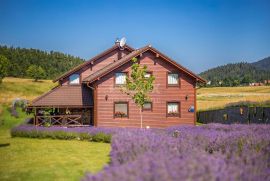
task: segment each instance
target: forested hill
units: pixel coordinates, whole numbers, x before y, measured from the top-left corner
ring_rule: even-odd
[[[0,55],[4,55],[10,62],[8,72],[8,76],[17,77],[22,77],[22,78],[26,77],[26,71],[30,65],[34,65],[41,66],[45,71],[45,79],[53,79],[81,63],[84,61],[83,59],[59,52],[52,51],[48,52],[37,49],[16,48],[12,47],[4,46],[0,46]]]
[[[252,63],[251,64],[259,69],[263,70],[270,71],[270,57],[266,57],[268,58],[265,58],[259,61]]]
[[[251,63],[247,63],[245,62],[229,64],[210,69],[206,71],[199,74],[201,76],[207,80],[210,81],[212,86],[237,86],[243,84],[247,84],[253,82],[262,82],[265,80],[270,80],[270,57],[264,59],[257,62]]]

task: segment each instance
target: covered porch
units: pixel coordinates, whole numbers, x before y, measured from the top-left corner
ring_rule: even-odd
[[[62,126],[66,127],[75,126],[89,126],[93,125],[93,121],[92,116],[93,112],[92,109],[94,109],[90,106],[86,106],[88,107],[30,107],[27,109],[32,109],[28,111],[35,113],[33,118],[32,123],[37,126]]]
[[[34,116],[31,122],[37,126],[62,126],[66,127],[75,126],[90,126],[94,125],[93,116],[93,105],[92,90],[84,85],[77,85],[75,86],[59,86],[55,88],[43,95],[32,101],[31,105],[28,106],[28,111],[33,113]]]

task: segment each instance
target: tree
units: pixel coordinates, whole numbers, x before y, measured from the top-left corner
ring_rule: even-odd
[[[27,75],[31,78],[33,78],[35,82],[39,80],[40,79],[44,78],[45,76],[45,72],[43,68],[39,66],[34,65],[30,65],[27,70]]]
[[[7,77],[8,68],[9,64],[9,60],[5,57],[6,56],[0,55],[0,82],[1,84],[3,79],[6,75]]]
[[[153,88],[153,83],[155,79],[151,74],[150,77],[146,77],[147,70],[147,66],[140,66],[137,61],[137,58],[133,58],[132,61],[133,61],[133,65],[131,67],[132,71],[131,74],[131,78],[127,77],[125,86],[122,87],[123,92],[124,92],[131,97],[138,107],[139,109],[141,121],[141,129],[142,127],[143,120],[142,115],[142,110],[144,105],[148,100],[149,102],[149,93],[152,92]]]
[[[248,84],[252,82],[251,77],[249,75],[245,75],[241,81],[241,84]]]

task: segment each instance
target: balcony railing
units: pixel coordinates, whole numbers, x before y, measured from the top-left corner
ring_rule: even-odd
[[[83,125],[83,122],[82,115],[55,115],[53,116],[35,116],[34,123],[34,124],[38,126],[45,125],[47,123],[49,123],[51,125],[58,125],[62,126],[73,125]]]

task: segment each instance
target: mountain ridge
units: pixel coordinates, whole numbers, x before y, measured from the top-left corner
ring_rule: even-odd
[[[264,82],[264,80],[270,80],[270,56],[255,62],[249,63],[245,62],[231,63],[219,66],[212,68],[200,73],[199,75],[209,81],[209,84],[213,86],[235,86],[243,84],[248,84],[252,82]]]

